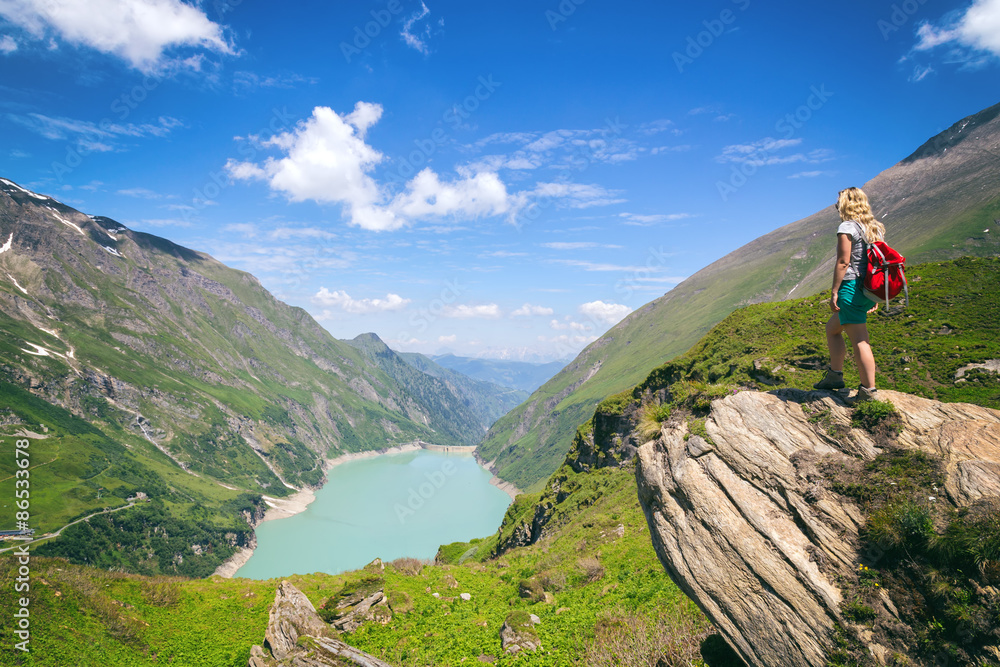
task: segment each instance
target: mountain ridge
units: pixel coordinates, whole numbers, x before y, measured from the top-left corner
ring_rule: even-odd
[[[828,286],[833,264],[833,234],[840,219],[829,206],[821,211],[764,235],[703,268],[663,296],[637,309],[580,353],[574,361],[493,426],[478,449],[481,458],[495,461],[495,475],[522,488],[534,491],[559,466],[577,428],[600,401],[641,381],[644,372],[682,353],[738,306],[816,294]],[[912,262],[971,255],[988,256],[1000,251],[1000,196],[993,185],[1000,177],[1000,103],[959,122],[929,140],[909,156],[864,185],[878,216],[886,222],[889,242]]]

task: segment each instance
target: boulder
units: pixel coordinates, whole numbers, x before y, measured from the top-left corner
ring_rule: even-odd
[[[501,628],[500,635],[502,649],[505,653],[514,654],[524,651],[535,651],[541,647],[540,640],[533,626],[539,622],[538,617],[525,611],[516,611],[509,614]]]
[[[287,581],[283,581],[279,586],[271,609],[263,647],[258,645],[252,646],[248,667],[274,667],[288,665],[292,667],[342,667],[345,663],[366,667],[390,667],[390,665],[350,646],[333,636],[327,624],[322,621],[312,604],[303,593]]]
[[[843,622],[838,577],[850,577],[858,564],[859,531],[865,520],[855,503],[827,489],[816,465],[821,461],[872,459],[880,452],[879,445],[866,431],[850,428],[851,411],[828,393],[783,389],[768,393],[743,392],[715,401],[705,423],[708,439],[690,435],[684,423],[665,423],[660,438],[639,448],[636,472],[640,499],[658,556],[673,580],[695,601],[744,660],[755,667],[792,665],[824,667],[834,642],[835,624]],[[904,425],[897,445],[921,449],[940,457],[947,472],[946,493],[953,505],[966,506],[977,500],[1000,495],[1000,412],[968,404],[945,404],[883,389],[880,397],[895,404]],[[801,408],[807,402],[816,414],[823,410],[831,428],[819,428]],[[874,656],[887,651],[874,640],[867,648]],[[886,596],[886,613],[899,616]]]

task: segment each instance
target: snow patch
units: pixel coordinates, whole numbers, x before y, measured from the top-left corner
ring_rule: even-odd
[[[25,341],[29,345],[36,349],[34,350],[22,349],[23,352],[33,355],[38,356],[51,356],[51,354],[55,354],[57,356],[63,356],[56,353],[51,353],[51,351],[44,347],[36,344]]]
[[[62,223],[74,229],[82,235],[86,236],[86,233],[77,225],[61,217],[55,210],[50,207],[46,207],[50,212],[52,216]]]
[[[46,196],[40,195],[31,191],[25,189],[21,187],[6,179],[0,178],[0,182],[23,192],[28,195],[41,200],[50,200],[51,198]]]
[[[6,243],[2,246],[0,246],[0,254],[1,254],[12,249],[13,232],[11,232],[9,237]]]
[[[100,246],[103,248],[111,254],[118,257],[124,258],[124,256],[115,249],[105,246]]]
[[[59,336],[56,330],[45,329],[47,328],[41,327],[36,325],[36,328],[44,332],[57,338],[58,340]]]
[[[14,277],[10,273],[6,273],[8,277],[17,288],[27,295],[28,293],[26,289],[22,287]]]

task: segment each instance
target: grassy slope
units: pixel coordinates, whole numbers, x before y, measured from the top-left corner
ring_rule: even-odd
[[[701,637],[708,627],[702,617],[667,578],[652,551],[630,469],[605,468],[576,473],[570,459],[549,481],[545,494],[521,495],[510,508],[498,533],[476,541],[443,546],[438,557],[453,565],[422,568],[417,576],[386,568],[387,592],[406,592],[415,607],[386,626],[369,623],[345,638],[351,643],[400,665],[451,664],[476,659],[481,653],[499,655],[498,628],[511,610],[523,609],[539,615],[543,653],[512,660],[504,664],[579,664],[599,626],[608,615],[675,614],[684,620],[684,631]],[[146,579],[72,567],[56,561],[38,561],[32,575],[49,582],[35,589],[38,651],[28,665],[58,665],[71,639],[80,664],[143,665],[172,658],[175,664],[243,666],[251,644],[261,641],[276,581],[176,581],[161,595],[141,592],[151,588]],[[913,267],[914,293],[910,309],[878,318],[870,327],[881,370],[879,384],[948,401],[961,400],[1000,408],[1000,377],[977,372],[967,383],[954,384],[954,373],[962,364],[1000,357],[995,323],[1000,317],[1000,259],[966,259]],[[815,367],[826,305],[822,295],[789,302],[760,304],[734,312],[684,356],[653,370],[642,384],[604,402],[599,413],[606,418],[581,429],[579,438],[615,439],[605,426],[645,396],[667,390],[676,406],[697,411],[697,402],[714,391],[766,381],[805,388],[820,376]],[[316,574],[290,578],[317,606],[363,572],[333,576]],[[531,546],[514,548],[496,560],[489,557],[522,526],[531,524],[538,505],[548,506],[548,524],[541,540]],[[544,577],[563,585],[548,585],[555,601],[533,603],[517,596],[521,579]],[[599,581],[587,583],[581,561],[595,556],[605,571]],[[0,581],[0,605],[9,606],[12,592],[9,580]],[[455,599],[461,591],[473,594],[470,603]],[[625,528],[622,538],[614,534],[619,524]],[[459,584],[453,589],[445,581],[449,576]],[[121,608],[110,599],[134,606]]]
[[[544,649],[537,654],[502,661],[501,665],[579,665],[598,621],[614,612],[647,618],[669,610],[688,628],[707,630],[707,621],[666,576],[651,547],[630,471],[604,470],[583,478],[566,523],[557,534],[529,548],[514,550],[498,561],[481,562],[471,559],[460,565],[426,566],[413,576],[389,566],[384,573],[387,593],[408,595],[414,610],[395,616],[389,625],[367,624],[344,640],[399,665],[452,665],[476,660],[480,654],[501,655],[499,629],[510,612],[521,608],[542,618],[537,628]],[[34,559],[32,566],[32,656],[14,663],[7,643],[0,648],[0,664],[21,664],[26,666],[99,665],[105,667],[167,664],[204,667],[244,667],[252,644],[261,643],[277,581],[151,579],[73,566],[56,560]],[[336,576],[317,574],[289,577],[317,607],[346,584],[365,575],[359,571]],[[518,597],[519,581],[542,574],[551,575],[553,603],[533,602]],[[0,607],[14,608],[11,559],[1,560]],[[598,580],[589,581],[580,561],[595,557],[604,571]],[[463,591],[473,595],[468,603],[457,598]],[[624,525],[623,538],[613,531]]]
[[[815,294],[828,286],[832,267],[833,232],[837,223],[836,212],[828,208],[759,238],[695,274],[662,297],[636,311],[582,352],[569,366],[535,392],[530,399],[495,424],[478,450],[483,459],[494,460],[498,475],[524,489],[537,490],[562,461],[578,424],[586,420],[600,401],[641,381],[649,369],[682,353],[731,312],[742,305]],[[994,184],[1000,176],[995,156],[1000,152],[1000,109],[1000,104],[961,122],[864,186],[889,230],[889,241],[913,263],[968,255],[993,256],[1000,252],[1000,200]]]

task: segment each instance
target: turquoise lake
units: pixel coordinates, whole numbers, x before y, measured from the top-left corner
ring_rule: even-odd
[[[317,572],[336,573],[362,567],[377,557],[387,562],[400,557],[433,558],[440,545],[490,535],[498,529],[510,500],[506,493],[489,484],[491,475],[477,464],[471,455],[420,450],[346,462],[330,470],[327,482],[306,511],[291,517],[265,522],[256,529],[258,545],[251,558],[234,576],[256,579],[266,579]]]

